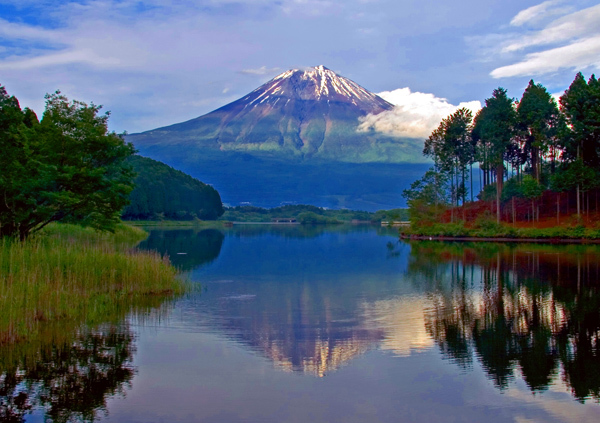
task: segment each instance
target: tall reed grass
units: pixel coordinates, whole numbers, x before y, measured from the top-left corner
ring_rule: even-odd
[[[38,337],[41,325],[51,326],[58,322],[70,322],[74,324],[98,324],[114,316],[124,316],[138,304],[148,307],[148,297],[172,298],[185,292],[187,285],[177,277],[176,269],[170,265],[169,260],[156,253],[139,251],[131,248],[147,235],[143,230],[125,225],[120,226],[114,234],[101,233],[71,225],[57,224],[50,226],[41,234],[24,242],[7,239],[0,239],[0,345],[20,341],[31,341]],[[149,301],[155,305],[162,301]]]

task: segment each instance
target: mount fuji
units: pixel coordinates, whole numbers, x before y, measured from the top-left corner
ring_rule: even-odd
[[[396,138],[373,131],[360,131],[361,118],[393,109],[393,105],[354,82],[322,66],[311,68],[286,71],[239,99],[203,116],[177,124],[127,136],[141,154],[164,162],[215,186],[227,204],[234,205],[245,203],[269,207],[287,203],[308,203],[320,206],[357,208],[367,210],[396,207],[404,203],[399,193],[423,172],[422,140]]]

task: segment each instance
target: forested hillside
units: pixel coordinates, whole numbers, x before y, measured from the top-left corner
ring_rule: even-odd
[[[219,193],[212,187],[186,174],[158,161],[135,155],[128,160],[137,174],[135,181],[135,187],[130,196],[130,205],[125,208],[122,216],[123,220],[155,220],[159,219],[184,220],[200,219],[205,220],[214,220],[223,214],[223,207]]]

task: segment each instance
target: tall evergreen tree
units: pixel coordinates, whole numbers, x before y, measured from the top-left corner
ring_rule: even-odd
[[[584,164],[596,168],[600,168],[600,83],[593,74],[587,83],[584,78],[582,73],[580,72],[560,99],[561,109],[565,116],[571,132],[570,137],[566,137],[564,148],[568,160],[582,158]]]
[[[498,88],[493,91],[493,96],[485,100],[485,106],[480,110],[475,119],[473,130],[474,136],[480,140],[480,144],[485,151],[487,165],[495,169],[496,177],[496,207],[497,221],[500,222],[500,203],[502,192],[504,177],[504,161],[507,157],[507,152],[510,151],[509,147],[514,141],[514,137],[516,121],[516,111],[514,107],[514,100],[507,96],[507,91],[503,88]]]
[[[559,127],[561,122],[559,110],[555,100],[542,84],[535,84],[533,80],[530,80],[529,84],[523,94],[522,98],[517,107],[518,129],[523,141],[523,150],[531,167],[531,173],[534,179],[539,182],[540,180],[543,157],[552,149],[552,157],[556,152],[556,138],[561,129]]]
[[[467,192],[466,185],[467,174],[466,171],[467,167],[473,160],[474,154],[473,145],[471,141],[471,135],[472,113],[469,109],[461,108],[454,113],[443,120],[438,127],[425,142],[423,154],[427,156],[433,158],[437,166],[442,172],[446,172],[450,174],[451,178],[453,204],[458,206],[458,201],[461,197],[464,204]]]

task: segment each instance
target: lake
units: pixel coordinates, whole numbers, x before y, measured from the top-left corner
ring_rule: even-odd
[[[0,421],[95,420],[114,422],[600,422],[600,246],[477,243],[399,242],[396,229],[362,226],[242,225],[224,230],[155,229],[139,247],[166,253],[187,278],[201,285],[199,289],[151,314],[80,330],[66,347],[40,346],[34,354],[15,349],[0,354]]]

